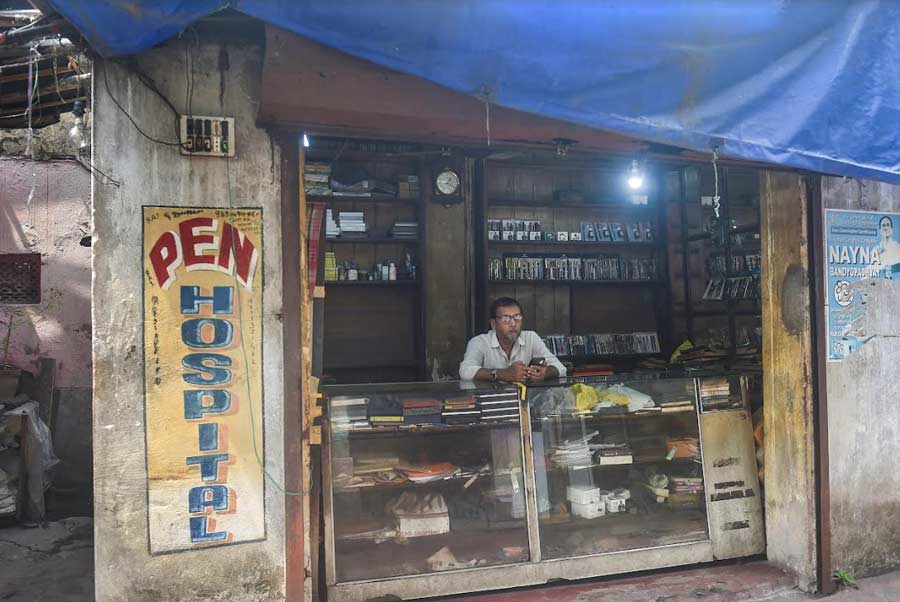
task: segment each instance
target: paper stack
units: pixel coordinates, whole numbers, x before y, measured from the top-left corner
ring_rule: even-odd
[[[331,171],[331,166],[327,163],[306,163],[304,167],[304,186],[306,194],[311,195],[330,195],[332,191],[329,182]]]
[[[443,404],[443,410],[442,415],[444,423],[449,425],[456,424],[467,424],[479,422],[481,411],[477,408],[475,397],[471,395],[459,395],[445,398]]]
[[[428,398],[410,398],[402,400],[403,416],[403,423],[406,425],[416,425],[441,424],[441,414],[442,404],[438,399]]]
[[[518,421],[519,417],[519,399],[517,391],[507,391],[509,392],[485,393],[478,393],[475,395],[477,408],[481,411],[481,420],[484,422],[495,422]]]
[[[391,236],[396,239],[415,240],[418,238],[418,222],[401,222],[395,222],[391,230]]]
[[[332,209],[326,209],[326,238],[335,238],[340,236],[341,232],[340,228],[337,223],[334,219]]]
[[[368,427],[368,398],[362,397],[340,396],[331,398],[330,403],[330,419],[333,426],[339,429],[346,429],[363,428]]]
[[[367,237],[367,225],[366,225],[363,212],[343,211],[339,213],[339,225],[342,238],[363,238]]]

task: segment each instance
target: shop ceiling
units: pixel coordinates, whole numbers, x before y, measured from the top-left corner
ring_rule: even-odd
[[[707,154],[716,146],[724,156],[827,173],[900,182],[900,63],[896,60],[900,26],[900,4],[886,0],[865,2],[781,0],[676,3],[660,0],[631,3],[484,2],[471,0],[449,3],[415,0],[363,4],[354,0],[273,2],[266,0],[238,0],[225,4],[235,10],[347,54],[470,97],[473,112],[487,104],[592,128],[628,153],[629,137]],[[48,0],[50,4],[78,28],[96,51],[106,57],[140,52],[168,38],[224,5],[220,0],[152,0],[111,3],[105,0]],[[331,117],[340,122],[340,106]],[[509,113],[510,128],[518,113]]]

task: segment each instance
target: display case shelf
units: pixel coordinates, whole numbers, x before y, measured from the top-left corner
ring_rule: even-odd
[[[597,396],[613,391],[631,397],[647,396],[661,403],[690,398],[692,404],[686,411],[602,416],[534,416],[527,424],[518,421],[456,425],[380,426],[363,429],[336,429],[328,416],[323,435],[327,582],[330,596],[348,602],[363,602],[375,594],[406,599],[427,594],[434,596],[526,584],[536,572],[542,582],[560,577],[603,575],[612,557],[637,569],[714,560],[751,555],[765,550],[750,421],[744,408],[698,411],[700,391],[706,401],[745,390],[745,380],[711,375],[694,378],[657,376],[653,378],[605,377],[562,378],[527,387],[529,405],[587,392],[584,387],[596,387]],[[323,387],[327,411],[386,398],[417,401],[474,396],[477,404],[487,404],[495,393],[516,394],[519,388],[500,384],[487,388],[464,383],[416,383],[407,385],[356,385]],[[427,482],[401,481],[366,484],[360,480],[373,478],[373,470],[450,472],[454,467],[469,467],[465,472]],[[597,463],[594,444],[626,445],[634,456],[629,464]],[[739,482],[747,494],[712,504],[705,494],[712,486]],[[737,531],[722,527],[732,515],[740,515],[748,527]],[[739,458],[735,463],[716,468],[702,458]],[[650,478],[665,475],[665,495],[656,492]],[[484,571],[485,579],[472,587],[471,570]],[[675,447],[680,457],[666,460],[666,451]],[[344,479],[356,468],[356,485]],[[648,552],[659,562],[646,562]],[[343,404],[330,403],[343,395]],[[698,489],[682,494],[680,488]]]

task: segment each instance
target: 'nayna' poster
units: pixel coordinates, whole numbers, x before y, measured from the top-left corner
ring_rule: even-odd
[[[900,279],[900,214],[825,209],[825,231],[827,284],[825,301],[828,325],[828,361],[840,361],[846,358],[869,339],[860,325],[865,312],[862,290],[857,283],[863,280],[877,278]]]

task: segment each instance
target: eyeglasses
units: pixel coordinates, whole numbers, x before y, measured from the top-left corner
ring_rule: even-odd
[[[523,320],[523,317],[520,313],[515,315],[511,315],[495,316],[494,319],[504,324],[512,324],[513,322],[518,323]]]

